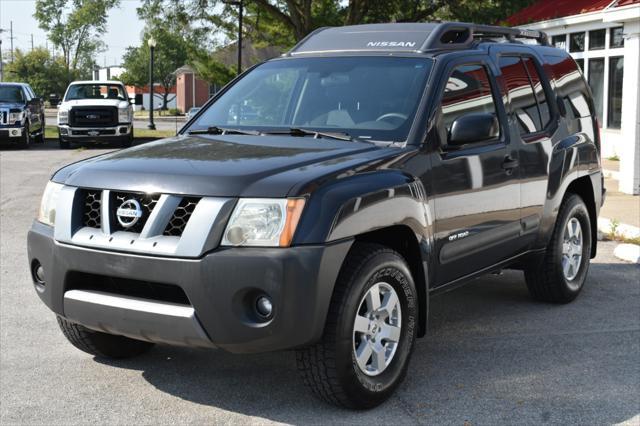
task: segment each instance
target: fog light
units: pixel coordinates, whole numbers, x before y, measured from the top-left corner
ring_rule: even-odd
[[[119,133],[122,134],[126,134],[128,131],[127,127],[122,127],[119,129]]]
[[[15,130],[15,129],[11,131],[11,132],[13,136],[17,136],[19,132],[17,131],[19,130]]]
[[[33,265],[33,276],[35,281],[39,284],[44,286],[45,284],[45,280],[44,269],[42,265],[36,260]]]
[[[60,134],[63,135],[68,135],[69,133],[67,128],[61,127],[60,130]]]
[[[266,296],[260,296],[256,302],[256,309],[259,315],[265,318],[270,318],[273,312],[273,307],[272,302],[270,298]]]

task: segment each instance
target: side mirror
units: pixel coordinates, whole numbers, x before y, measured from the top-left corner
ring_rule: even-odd
[[[448,138],[448,147],[458,147],[469,143],[480,142],[497,138],[499,135],[499,124],[495,115],[491,113],[471,113],[459,117],[452,123]]]

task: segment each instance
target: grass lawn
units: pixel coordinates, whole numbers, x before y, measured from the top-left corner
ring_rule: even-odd
[[[160,130],[138,129],[134,129],[134,138],[161,138],[170,137],[175,135],[175,131],[171,130]],[[58,139],[58,133],[57,126],[51,125],[47,125],[45,129],[45,138]]]

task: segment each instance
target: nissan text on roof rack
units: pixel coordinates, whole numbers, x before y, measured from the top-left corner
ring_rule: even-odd
[[[566,52],[548,46],[544,33],[460,23],[422,24],[378,24],[317,30],[281,57],[253,67],[222,90],[188,121],[177,136],[71,164],[55,172],[45,190],[40,212],[28,235],[29,260],[36,293],[57,317],[62,332],[77,348],[99,357],[130,357],[144,352],[156,343],[220,349],[240,354],[295,349],[299,371],[312,392],[329,403],[357,409],[373,407],[387,400],[406,375],[415,339],[426,335],[430,307],[439,295],[484,274],[507,268],[522,269],[532,298],[552,303],[568,303],[577,297],[586,282],[590,259],[596,255],[596,220],[604,198],[599,138],[591,95],[576,64]]]

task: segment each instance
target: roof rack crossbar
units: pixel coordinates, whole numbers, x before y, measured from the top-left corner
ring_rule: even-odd
[[[466,48],[480,36],[498,36],[503,37],[512,42],[519,38],[536,39],[540,45],[549,45],[547,34],[540,31],[523,29],[455,22],[446,22],[438,25],[429,35],[419,50],[423,51],[446,48]]]

